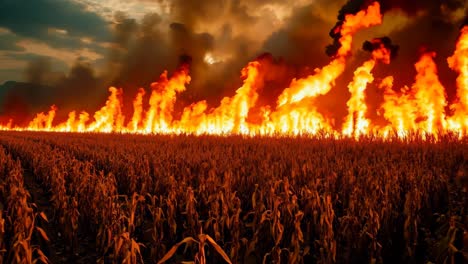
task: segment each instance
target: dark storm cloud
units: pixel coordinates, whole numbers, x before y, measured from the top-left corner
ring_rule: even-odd
[[[7,28],[7,32],[1,35],[0,42],[0,49],[4,58],[8,58],[19,63],[27,61],[23,76],[27,83],[9,83],[6,97],[19,104],[23,102],[29,105],[26,112],[45,111],[50,104],[55,103],[63,110],[68,110],[72,107],[91,109],[103,100],[107,94],[102,77],[98,77],[92,66],[78,55],[75,62],[70,68],[60,57],[49,57],[31,53],[24,53],[25,49],[17,45],[19,41],[26,40],[34,40],[39,43],[44,43],[49,47],[74,51],[85,48],[102,55],[109,52],[100,43],[111,40],[112,35],[109,22],[104,20],[100,15],[86,10],[84,6],[69,0],[2,0],[0,4],[0,28]],[[5,69],[1,73],[6,76],[9,71]],[[8,79],[16,78],[12,73]],[[6,107],[13,110],[17,108]],[[9,114],[7,110],[4,114]]]
[[[126,17],[125,14],[120,13],[116,15],[116,24],[114,28],[114,45],[112,46],[109,61],[110,65],[109,72],[112,84],[120,86],[145,86],[156,80],[158,75],[166,68],[174,67],[177,62],[177,58],[173,54],[171,44],[169,40],[167,32],[163,31],[158,14],[147,14],[141,22]]]
[[[97,110],[96,106],[102,104],[103,100],[107,95],[107,91],[104,87],[104,83],[101,78],[97,74],[93,68],[88,62],[77,60],[72,66],[68,73],[59,77],[52,87],[55,89],[56,104],[65,112],[76,110]]]
[[[240,71],[247,63],[258,55],[258,43],[247,33],[261,18],[250,14],[252,5],[260,6],[270,1],[249,1],[229,0],[223,1],[213,0],[201,1],[191,0],[157,1],[153,2],[167,2],[170,9],[169,19],[166,17],[164,21],[153,16],[151,20],[147,15],[137,26],[134,20],[124,20],[117,29],[116,36],[120,43],[126,43],[124,50],[125,55],[118,60],[119,64],[123,66],[117,75],[116,83],[137,86],[147,86],[149,82],[156,80],[158,75],[165,69],[172,71],[177,67],[178,58],[182,55],[189,55],[192,59],[190,75],[192,79],[187,91],[180,96],[180,100],[196,100],[219,96],[225,93],[232,93],[240,84]],[[210,66],[205,60],[206,54],[214,51],[222,57]],[[151,30],[142,30],[146,27]]]
[[[44,42],[52,46],[58,47],[73,48],[82,45],[80,38],[89,38],[96,41],[107,41],[111,35],[106,21],[96,13],[85,10],[85,7],[69,0],[2,0],[0,3],[0,26],[8,29],[13,33],[19,36],[33,39]],[[52,29],[66,30],[66,35],[62,35],[49,31]]]

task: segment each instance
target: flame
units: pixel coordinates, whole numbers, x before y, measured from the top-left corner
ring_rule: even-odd
[[[184,110],[181,120],[177,127],[178,131],[200,134],[225,134],[229,133],[244,134],[250,134],[249,125],[246,121],[250,110],[255,104],[258,98],[257,88],[259,87],[259,74],[260,62],[250,62],[242,71],[242,76],[245,80],[241,88],[237,89],[236,93],[232,98],[226,97],[221,100],[220,106],[206,113],[207,105],[205,100],[192,105]],[[194,118],[199,122],[195,122],[194,125],[190,125],[192,118]]]
[[[368,84],[373,82],[374,78],[371,72],[374,68],[378,60],[380,60],[387,64],[390,64],[390,51],[380,42],[380,47],[372,52],[372,59],[367,61],[354,72],[354,78],[348,87],[352,97],[347,101],[348,110],[348,114],[345,120],[342,134],[346,136],[353,136],[358,139],[362,135],[367,135],[369,132],[370,120],[366,118],[367,106],[365,100],[365,90]]]
[[[170,133],[171,131],[172,114],[176,98],[176,94],[185,91],[185,85],[189,83],[191,79],[188,74],[189,70],[187,65],[183,65],[181,69],[177,71],[169,80],[167,70],[162,74],[159,81],[151,84],[152,90],[149,102],[150,107],[146,115],[143,126],[144,132],[149,133],[155,132],[160,133]]]
[[[94,114],[95,121],[89,125],[86,129],[86,131],[91,132],[118,132],[122,131],[124,119],[122,112],[122,89],[118,89],[114,87],[110,87],[109,91],[111,94],[106,102],[106,105]]]
[[[57,108],[55,105],[52,105],[51,108],[47,114],[45,114],[42,112],[36,115],[36,117],[29,123],[28,128],[30,130],[50,130],[52,129],[52,125],[53,119],[54,119],[56,114]]]
[[[338,51],[337,56],[330,64],[321,69],[316,69],[316,74],[300,80],[293,80],[289,88],[286,88],[279,97],[278,102],[278,106],[280,107],[286,104],[292,104],[309,97],[314,97],[318,95],[324,95],[330,91],[337,77],[341,75],[345,69],[346,56],[350,55],[353,35],[362,28],[378,25],[382,23],[382,17],[380,13],[380,6],[378,2],[374,2],[367,10],[360,11],[355,15],[347,15],[340,31],[341,32],[341,36],[340,40],[341,46]]]
[[[267,126],[268,133],[286,133],[299,134],[303,133],[316,134],[321,130],[331,132],[331,122],[321,115],[316,109],[313,104],[313,99],[319,95],[324,95],[328,93],[334,85],[335,81],[345,70],[346,58],[351,52],[352,40],[354,34],[361,29],[382,23],[382,17],[380,13],[380,6],[378,2],[375,2],[366,9],[368,10],[363,10],[354,15],[347,15],[344,22],[341,26],[340,31],[341,36],[340,41],[341,46],[338,51],[337,55],[330,64],[321,69],[316,69],[315,74],[299,80],[294,79],[291,83],[290,87],[285,89],[279,97],[276,111],[271,116],[271,121]]]
[[[264,75],[267,70],[260,61],[250,62],[241,72],[243,82],[233,96],[223,98],[217,107],[210,108],[206,100],[195,102],[184,108],[178,119],[174,118],[174,109],[177,97],[190,83],[189,66],[184,64],[171,75],[166,71],[162,73],[157,81],[151,84],[151,90],[149,94],[141,87],[133,100],[133,113],[127,121],[123,111],[123,89],[114,87],[109,88],[110,95],[102,108],[95,112],[92,116],[86,112],[71,111],[66,122],[54,125],[57,107],[53,105],[47,113],[40,113],[25,127],[15,127],[12,120],[0,128],[4,130],[33,130],[42,131],[123,133],[196,134],[211,134],[222,135],[231,134],[254,135],[298,135],[302,134],[315,135],[322,132],[330,136],[344,136],[356,138],[365,135],[376,134],[385,137],[394,134],[402,138],[414,131],[432,134],[454,132],[461,136],[468,134],[468,27],[463,28],[454,53],[448,60],[449,66],[459,74],[457,81],[457,98],[450,106],[452,115],[446,113],[445,109],[448,104],[445,89],[439,80],[434,52],[425,52],[415,64],[416,74],[414,83],[410,86],[405,86],[398,91],[393,89],[394,76],[385,77],[379,85],[383,93],[383,101],[378,112],[389,124],[382,126],[375,125],[369,116],[365,93],[368,85],[374,82],[373,70],[378,62],[390,63],[390,51],[381,43],[372,53],[372,57],[355,70],[353,80],[348,85],[350,97],[346,104],[348,113],[340,130],[334,129],[334,120],[318,111],[315,102],[318,96],[327,94],[335,85],[336,79],[344,72],[347,59],[350,55],[354,33],[362,29],[381,24],[382,20],[379,3],[375,2],[354,15],[347,15],[342,25],[336,29],[340,34],[340,48],[329,64],[315,70],[314,74],[298,79],[293,79],[290,84],[278,97],[275,105],[258,105],[259,93],[265,84]]]
[[[436,134],[446,131],[447,123],[446,124],[445,106],[447,105],[445,89],[440,82],[437,73],[437,68],[433,58],[437,55],[433,52],[427,52],[422,55],[420,59],[415,65],[417,73],[414,83],[411,88],[405,86],[401,89],[400,94],[392,90],[392,81],[386,80],[382,86],[385,90],[384,95],[384,102],[381,107],[384,111],[384,117],[392,124],[385,129],[388,131],[396,129],[398,136],[404,136],[407,132],[416,131],[420,131],[429,134]]]
[[[373,82],[374,79],[371,72],[375,65],[375,61],[372,60],[367,61],[360,67],[355,71],[354,80],[350,83],[348,87],[351,94],[351,97],[347,103],[348,109],[348,115],[346,118],[344,126],[342,133],[347,136],[350,136],[354,134],[355,137],[358,137],[363,134],[367,134],[368,132],[370,122],[365,116],[367,111],[367,107],[365,103],[365,94],[364,94],[367,84]]]
[[[458,131],[462,135],[468,135],[468,26],[464,26],[461,31],[461,35],[456,46],[455,53],[451,57],[447,59],[449,66],[454,70],[459,73],[457,80],[457,101],[450,105],[450,109],[454,110],[454,115],[448,120],[449,126],[451,130]]]
[[[145,94],[145,90],[142,88],[140,88],[133,102],[134,113],[131,121],[128,125],[128,130],[131,132],[135,133],[139,131],[140,125],[142,120],[143,110],[143,98]]]

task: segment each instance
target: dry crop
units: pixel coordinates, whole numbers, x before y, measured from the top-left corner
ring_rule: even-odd
[[[179,263],[185,261],[200,263],[369,263],[433,262],[460,263],[466,260],[468,141],[444,135],[433,141],[415,136],[406,139],[384,140],[369,137],[358,140],[325,138],[183,136],[24,132],[0,132],[0,261],[17,263],[87,261],[106,263]],[[27,189],[38,187],[45,191],[54,212],[46,217],[35,204]],[[54,254],[55,240],[61,238],[67,245],[62,259]],[[23,177],[38,185],[23,185]],[[49,228],[40,228],[38,222]]]

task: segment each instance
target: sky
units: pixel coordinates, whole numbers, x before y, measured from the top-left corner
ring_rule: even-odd
[[[241,83],[240,74],[242,68],[250,61],[260,58],[270,65],[269,71],[273,73],[266,92],[270,99],[287,86],[291,79],[309,74],[316,68],[327,64],[330,59],[326,52],[328,46],[334,42],[329,33],[338,20],[339,14],[355,12],[369,0],[299,0],[295,1],[271,0],[0,0],[0,85],[7,81],[21,81],[29,84],[12,89],[29,105],[39,102],[38,109],[53,103],[64,109],[77,107],[86,108],[101,104],[107,95],[107,88],[111,85],[124,88],[126,96],[133,97],[139,87],[148,88],[164,70],[175,71],[182,56],[190,56],[192,82],[178,101],[185,104],[201,99],[213,98],[213,102],[218,102],[220,96],[231,95]],[[451,89],[456,76],[447,66],[446,58],[453,53],[460,26],[467,15],[468,0],[379,0],[383,8],[384,20],[382,25],[360,32],[356,37],[349,69],[338,81],[335,97],[329,104],[342,104],[341,96],[355,68],[368,57],[368,53],[361,49],[363,41],[378,37],[389,36],[399,48],[399,56],[386,68],[377,69],[382,75],[397,71],[402,76],[395,81],[397,86],[409,85],[414,75],[414,64],[417,60],[422,47],[437,52],[436,62],[440,68],[442,82]]]
[[[111,28],[113,19],[113,14],[118,11],[127,12],[130,16],[141,17],[143,11],[151,11],[160,12],[159,5],[154,3],[139,3],[121,4],[129,1],[46,0],[1,0],[0,5],[0,83],[7,80],[25,80],[24,71],[28,62],[35,59],[44,58],[50,59],[54,70],[65,71],[77,60],[84,60],[92,63],[96,63],[105,56],[106,46],[112,38]]]
[[[118,22],[118,17],[135,20],[137,24],[147,16],[154,14],[163,20],[161,27],[169,27],[170,23],[178,21],[170,13],[175,12],[171,2],[178,1],[110,0],[0,0],[0,83],[9,80],[24,81],[28,78],[25,73],[25,69],[30,61],[42,58],[50,60],[53,70],[66,72],[78,59],[94,65],[101,64],[108,54],[108,47],[112,45],[115,40],[115,28]],[[279,28],[295,6],[303,5],[311,1],[297,1],[293,4],[281,4],[281,1],[257,1],[259,6],[250,14],[244,14],[247,20],[253,20],[265,15],[269,16],[264,22],[256,20],[251,30],[257,30],[261,34],[256,34],[259,43],[269,34]],[[213,25],[206,19],[193,29],[199,31],[208,31],[214,33],[221,31],[223,25]],[[217,58],[212,54],[206,54],[206,61],[212,63],[218,61],[223,58]],[[216,5],[225,5],[228,1],[209,1]],[[247,29],[233,28],[233,34],[238,34]],[[216,7],[206,13],[216,12],[220,9]],[[240,18],[232,17],[228,23]]]

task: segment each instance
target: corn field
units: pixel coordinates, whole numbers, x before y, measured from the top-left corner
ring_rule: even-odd
[[[0,132],[0,263],[291,263],[465,263],[468,259],[467,211],[468,207],[468,141],[442,135],[437,140],[416,135],[403,140],[399,139],[384,141],[375,138],[347,139],[288,137],[194,136],[16,132]],[[41,199],[46,202],[36,204]]]

